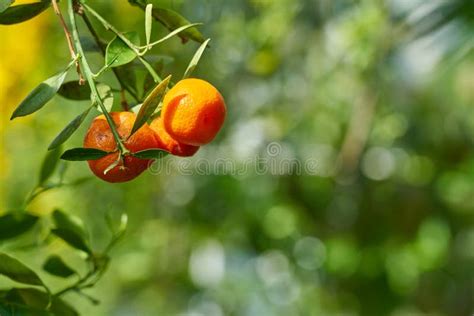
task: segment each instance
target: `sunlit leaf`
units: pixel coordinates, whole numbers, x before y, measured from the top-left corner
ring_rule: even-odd
[[[142,126],[144,125],[151,116],[161,101],[165,93],[167,87],[171,78],[171,74],[156,86],[150,94],[146,98],[141,107],[136,119],[130,135],[132,135]]]
[[[200,59],[210,40],[211,39],[207,39],[204,43],[203,42],[199,48],[198,48],[190,62],[183,76],[183,79],[188,78],[192,75],[192,73],[198,64]]]
[[[50,4],[50,1],[43,1],[34,3],[17,5],[8,7],[4,11],[0,13],[0,24],[7,25],[19,23],[26,21],[38,15],[48,8]]]
[[[126,64],[134,60],[137,56],[135,52],[124,42],[120,38],[116,37],[107,45],[106,52],[105,60],[106,64],[112,66],[110,67],[115,67]],[[138,33],[134,32],[130,32],[124,34],[133,44],[138,45],[140,44]]]
[[[74,118],[71,122],[69,122],[67,126],[59,133],[48,147],[48,151],[49,150],[56,148],[62,144],[70,138],[77,129],[78,129],[85,119],[90,111],[92,107],[89,107],[89,108],[79,115]]]
[[[28,115],[35,112],[43,107],[47,102],[51,100],[59,89],[63,82],[67,74],[67,70],[66,70],[48,79],[35,88],[20,104],[13,113],[10,119],[14,119],[14,118]]]
[[[151,37],[152,25],[152,11],[153,5],[151,4],[147,4],[145,11],[145,29],[146,41],[146,45],[149,45]]]
[[[105,84],[101,83],[100,83],[96,85],[99,96],[102,101],[103,105],[104,105],[108,112],[110,112],[113,106],[114,100],[114,96],[111,87]],[[100,106],[96,105],[96,109],[100,112],[102,112],[102,110]],[[92,100],[92,95],[91,98]]]
[[[13,2],[15,0],[0,0],[0,13],[4,12]]]
[[[73,161],[74,161],[97,160],[109,154],[109,153],[98,149],[92,148],[74,148],[64,152],[62,156],[60,158],[64,160]]]
[[[152,13],[154,18],[164,25],[167,28],[171,31],[183,26],[190,24],[188,20],[175,11],[169,9],[159,8],[153,8]],[[197,42],[201,43],[205,41],[205,39],[200,31],[196,27],[192,27],[181,32],[177,35],[183,40],[181,41],[186,42],[189,38]]]
[[[0,274],[13,280],[21,283],[33,285],[43,285],[43,283],[37,274],[32,270],[18,260],[4,253],[0,253]]]
[[[38,221],[38,217],[22,212],[12,213],[6,214],[0,217],[0,240],[4,240],[16,237],[30,230]]]
[[[147,149],[149,150],[145,150],[133,153],[133,156],[142,159],[160,159],[168,155],[169,153],[166,151],[158,149]]]
[[[62,84],[58,91],[58,94],[68,99],[77,100],[89,100],[90,98],[91,91],[89,85],[86,84],[82,85],[79,84],[79,81],[75,80],[77,81],[70,81]]]
[[[59,256],[55,255],[51,255],[46,261],[43,266],[43,269],[49,273],[56,276],[64,278],[67,278],[73,275],[77,274],[74,270],[67,265]]]
[[[42,184],[51,177],[55,170],[59,161],[61,154],[61,149],[62,148],[58,147],[54,150],[48,151],[43,161],[42,166],[40,171],[39,182],[40,186]]]

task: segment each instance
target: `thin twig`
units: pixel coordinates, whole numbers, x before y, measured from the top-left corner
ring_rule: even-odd
[[[85,24],[95,41],[101,52],[105,59],[105,46],[102,42],[99,36],[95,30],[86,13],[82,13],[81,16]],[[116,68],[112,67],[111,69],[118,81],[120,86],[121,86],[121,90],[125,90],[134,98],[136,102],[140,103],[141,101],[138,97],[136,93],[125,84],[119,74]]]
[[[74,0],[68,0],[68,14],[71,22],[72,34],[75,46],[77,51],[81,56],[81,61],[85,76],[90,87],[93,97],[99,106],[103,113],[107,121],[116,142],[120,155],[125,155],[129,154],[129,150],[125,147],[119,134],[116,128],[116,126],[112,118],[108,112],[102,100],[99,95],[96,84],[94,80],[93,75],[86,57],[84,53],[77,28],[75,14],[75,10],[81,10],[81,6],[77,7],[78,2]]]
[[[57,3],[57,0],[52,0],[52,4],[55,14],[59,17],[61,25],[65,34],[68,46],[72,59],[76,59],[76,70],[79,76],[79,84],[82,85],[85,83],[80,67],[80,64],[78,58],[76,58],[76,54],[72,40],[72,36],[67,26]]]

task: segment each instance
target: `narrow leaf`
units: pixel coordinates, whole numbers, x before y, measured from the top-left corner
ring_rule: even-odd
[[[107,45],[106,52],[105,61],[106,65],[110,65],[111,67],[115,67],[126,64],[134,60],[137,56],[135,52],[124,42],[120,38],[116,37]],[[140,44],[138,33],[134,32],[130,32],[124,34],[133,44],[138,45]]]
[[[200,59],[210,40],[211,39],[207,39],[204,43],[203,42],[199,48],[198,48],[190,62],[183,76],[183,79],[188,78],[192,75],[192,73],[198,64]]]
[[[54,222],[57,228],[68,230],[72,231],[83,238],[87,239],[87,234],[83,223],[81,219],[77,217],[59,210],[54,210],[52,217]]]
[[[146,41],[146,45],[149,45],[150,43],[152,27],[152,11],[153,5],[148,3],[145,9],[145,29]]]
[[[17,214],[13,213],[9,213],[0,217],[0,240],[4,240],[16,237],[30,230],[38,221],[38,217],[29,214],[23,213]]]
[[[51,100],[59,89],[65,78],[68,70],[66,70],[48,79],[35,88],[20,104],[16,109],[12,115],[10,119],[14,119],[14,118],[28,115],[35,112],[43,107],[47,102]]]
[[[152,13],[153,13],[153,17],[161,23],[167,28],[172,31],[182,26],[187,25],[191,23],[185,18],[178,13],[172,10],[161,8],[153,8]],[[191,39],[197,42],[201,43],[205,41],[205,39],[200,31],[196,27],[192,27],[183,31],[184,32],[179,33],[179,37],[185,42],[189,39]]]
[[[51,255],[44,264],[43,267],[44,270],[53,275],[64,278],[67,278],[71,276],[76,274],[76,272],[65,263],[59,256],[55,255]]]
[[[83,238],[73,232],[69,230],[61,229],[54,229],[50,231],[58,237],[65,241],[66,243],[75,248],[83,251],[90,254],[92,252],[90,248]]]
[[[97,84],[97,88],[99,95],[99,96],[108,112],[110,112],[112,108],[114,100],[114,96],[112,92],[112,89],[107,85],[102,83],[98,83],[100,84]],[[96,107],[99,112],[103,112],[102,111],[101,107],[97,105]],[[93,98],[91,95],[91,99],[93,100]]]
[[[92,148],[76,148],[65,151],[63,154],[60,158],[64,160],[73,161],[74,161],[97,160],[109,154],[109,153],[98,149]]]
[[[13,2],[13,0],[0,0],[0,13],[4,12]]]
[[[7,25],[19,23],[26,21],[38,15],[48,8],[50,4],[50,1],[43,1],[34,3],[17,5],[8,7],[4,11],[0,13],[0,24]]]
[[[3,275],[15,281],[26,284],[35,285],[43,285],[43,283],[37,274],[32,270],[18,260],[4,253],[0,253],[0,275]]]
[[[149,150],[145,150],[133,153],[133,156],[142,159],[160,159],[168,155],[169,153],[166,151],[159,149],[147,149]]]
[[[151,116],[161,101],[169,84],[171,78],[171,74],[156,86],[150,94],[146,98],[141,107],[134,124],[131,132],[130,136],[134,134],[141,126],[143,126]]]
[[[68,81],[70,82],[63,83],[58,91],[58,94],[68,99],[77,100],[89,100],[90,98],[91,91],[89,85],[80,85],[78,81]]]
[[[92,107],[90,107],[82,113],[76,117],[70,122],[68,124],[55,138],[48,147],[48,150],[51,150],[57,148],[71,137],[74,132],[78,129],[85,119],[90,111]]]
[[[58,164],[61,153],[61,149],[59,147],[54,150],[50,151],[48,151],[43,161],[42,166],[40,172],[39,181],[39,185],[43,184],[45,181],[49,179],[54,172]]]

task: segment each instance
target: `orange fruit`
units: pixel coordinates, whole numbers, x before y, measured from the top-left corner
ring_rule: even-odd
[[[226,114],[226,108],[224,100],[222,96],[214,86],[203,80],[191,78],[179,81],[173,88],[171,88],[164,97],[161,115],[163,119],[165,129],[173,139],[184,144],[199,146],[204,145],[212,141],[218,133],[224,122]]]
[[[179,142],[172,138],[167,132],[164,127],[163,118],[159,117],[154,119],[150,125],[150,127],[156,134],[157,139],[159,144],[159,148],[163,149],[169,152],[173,155],[184,157],[192,156],[199,150],[199,146],[188,145]]]
[[[93,160],[87,161],[92,172],[98,177],[108,182],[123,182],[132,180],[146,170],[151,160],[141,159],[128,155],[124,157],[122,162],[104,174],[105,170],[118,159],[119,155],[114,137],[106,119],[104,115],[100,115],[93,120],[90,127],[85,136],[84,143],[84,148],[94,148],[110,152],[114,152],[97,160]],[[110,114],[115,124],[119,135],[124,142],[124,146],[132,153],[152,148],[158,148],[159,144],[153,130],[146,123],[128,139],[130,133],[136,118],[135,114],[131,112],[111,112]]]

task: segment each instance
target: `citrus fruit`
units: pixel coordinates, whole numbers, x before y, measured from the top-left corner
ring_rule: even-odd
[[[192,156],[199,150],[199,146],[188,145],[179,142],[172,138],[164,128],[163,119],[159,117],[154,119],[150,125],[150,127],[156,134],[157,139],[159,144],[159,148],[163,149],[167,151],[173,155],[184,157]]]
[[[172,88],[167,93],[164,98],[161,116],[166,130],[173,139],[184,144],[199,146],[207,144],[213,140],[221,128],[224,122],[226,114],[226,108],[224,100],[222,96],[216,88],[209,83],[201,79],[189,78],[180,81]]]
[[[109,152],[110,154],[97,160],[89,160],[88,163],[91,170],[96,176],[108,182],[123,182],[132,180],[146,170],[149,164],[150,160],[137,158],[130,155],[124,156],[121,162],[110,170],[105,172],[107,168],[117,161],[119,154],[114,137],[107,121],[104,115],[100,115],[93,120],[90,127],[85,136],[84,143],[84,148],[94,148]],[[116,126],[117,131],[125,146],[132,153],[152,148],[158,148],[159,144],[154,132],[146,123],[130,137],[129,136],[136,118],[135,114],[131,112],[111,112],[110,114]]]

